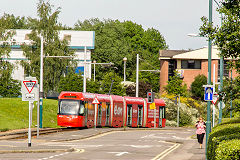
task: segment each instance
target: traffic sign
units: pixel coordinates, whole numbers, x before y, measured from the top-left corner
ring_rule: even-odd
[[[36,78],[37,77],[26,77],[25,80],[22,81],[22,85],[21,89],[22,95],[22,101],[38,101],[39,97],[39,91],[38,82]]]
[[[156,103],[151,103],[150,105],[150,109],[156,109],[155,104]]]
[[[213,99],[213,87],[211,86],[207,86],[205,87],[204,100],[207,101],[212,101]]]
[[[100,104],[100,103],[97,98],[96,96],[92,102],[92,104]]]
[[[213,97],[212,103],[215,105],[217,102],[219,98],[218,94],[214,94]]]

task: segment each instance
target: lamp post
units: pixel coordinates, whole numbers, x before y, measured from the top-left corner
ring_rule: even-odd
[[[126,80],[126,64],[127,58],[125,57],[123,58],[124,64],[124,83]]]
[[[85,94],[86,90],[86,58],[87,48],[85,45],[84,50],[84,69],[83,82],[83,91]]]
[[[94,83],[95,81],[95,70],[96,60],[93,61],[94,67]]]
[[[207,101],[207,114],[206,131],[206,147],[205,154],[207,154],[207,149],[208,137],[211,130],[211,107],[210,109],[211,102],[209,101]],[[208,43],[208,85],[211,85],[211,59],[212,55],[211,57],[212,51],[212,41],[210,37],[209,36]],[[209,24],[213,23],[212,22],[212,0],[209,0]],[[206,157],[207,159],[207,156]]]
[[[138,97],[139,87],[139,54],[137,54],[136,67],[136,97]]]

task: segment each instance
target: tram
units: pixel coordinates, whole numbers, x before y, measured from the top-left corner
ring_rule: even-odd
[[[152,108],[145,98],[135,97],[125,97],[114,95],[96,94],[92,93],[72,92],[61,92],[58,98],[59,100],[57,119],[58,126],[69,127],[85,127],[90,128],[95,126],[98,127],[121,127],[125,126],[132,127],[146,127],[150,128],[157,127],[165,127],[166,120],[165,113],[165,102],[160,99],[154,99],[155,109]]]

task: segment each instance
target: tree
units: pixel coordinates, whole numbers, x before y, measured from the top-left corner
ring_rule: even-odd
[[[6,60],[11,56],[9,54],[11,50],[9,44],[4,42],[5,43],[1,43],[0,52],[0,94],[1,96],[16,97],[19,95],[20,95],[20,85],[18,81],[12,79],[12,73],[14,66]],[[12,37],[15,33],[13,32],[15,31],[5,30],[10,27],[12,22],[5,14],[4,16],[0,18],[0,41],[6,41],[12,38]]]
[[[166,90],[168,94],[178,95],[179,93],[182,96],[186,96],[187,92],[187,88],[186,84],[183,84],[183,80],[178,76],[177,72],[175,72],[174,76],[170,77],[170,81],[169,79],[167,86],[166,84],[165,90]]]
[[[105,74],[110,71],[117,73],[118,76],[123,77],[123,57],[127,57],[126,70],[126,75],[128,80],[135,81],[136,77],[136,54],[139,54],[141,59],[140,63],[141,69],[154,69],[159,68],[160,63],[158,59],[158,55],[159,49],[165,49],[169,46],[167,46],[163,36],[161,35],[159,31],[152,28],[145,31],[142,26],[132,22],[128,21],[121,22],[117,20],[112,20],[108,19],[102,21],[96,18],[94,19],[86,20],[82,22],[78,21],[75,25],[75,30],[94,30],[96,37],[96,45],[94,50],[92,54],[92,58],[98,62],[102,62],[107,63],[111,62],[115,65],[110,67],[106,67],[96,66],[96,78],[100,81]],[[159,75],[147,72],[144,72],[141,80],[142,80],[151,84],[157,93],[159,89]]]
[[[109,73],[108,73],[104,76],[102,82],[101,80],[101,85],[100,92],[104,94],[110,94],[119,95],[123,96],[125,93],[125,89],[123,85],[121,84],[122,78],[119,77],[116,73],[112,72],[111,72]]]
[[[150,92],[152,88],[152,87],[149,83],[142,80],[140,81],[139,82],[139,94],[138,92],[139,97],[141,97],[146,98],[147,96],[147,92]],[[126,87],[126,95],[128,96],[135,97],[136,93],[136,86],[134,85],[130,85]]]
[[[239,32],[240,28],[240,11],[239,7],[240,5],[240,1],[232,0],[223,0],[221,7],[221,8],[218,9],[218,12],[223,15],[221,28],[217,26],[215,27],[214,28],[213,23],[209,24],[206,17],[202,17],[203,24],[200,29],[201,35],[204,36],[208,37],[213,40],[213,43],[219,47],[217,48],[221,51],[221,55],[225,58],[228,58],[237,59],[234,63],[230,63],[230,68],[234,67],[236,68],[238,73],[240,73],[240,58],[239,60],[240,52],[240,44],[239,42],[240,36]]]
[[[39,35],[42,35],[44,38],[44,54],[51,56],[74,56],[74,51],[69,49],[67,40],[60,40],[58,31],[61,27],[57,20],[58,20],[58,16],[60,12],[60,8],[58,8],[52,13],[52,7],[49,2],[44,2],[43,0],[39,0],[37,8],[37,12],[40,20],[34,19],[29,18],[29,23],[31,26],[32,31],[29,37],[33,42],[33,46],[29,46],[23,45],[22,47],[25,55],[30,61],[22,61],[21,63],[24,67],[26,74],[36,77],[39,81],[40,73],[40,40]],[[60,80],[61,75],[66,71],[66,67],[72,67],[75,63],[69,59],[53,58],[44,58],[44,87],[45,93],[52,91],[57,91],[57,87]]]
[[[83,79],[82,75],[71,72],[67,74],[66,77],[62,76],[59,83],[58,87],[58,91],[59,93],[63,91],[69,91],[82,92],[83,90]]]
[[[207,84],[207,77],[203,75],[198,75],[198,77],[197,75],[191,85],[191,90],[193,97],[197,98],[198,99],[202,99],[203,101],[204,97],[204,92],[203,85]]]

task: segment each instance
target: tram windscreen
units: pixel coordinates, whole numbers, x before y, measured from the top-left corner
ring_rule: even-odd
[[[79,101],[69,100],[62,100],[60,103],[59,110],[60,114],[78,114],[79,110]]]

